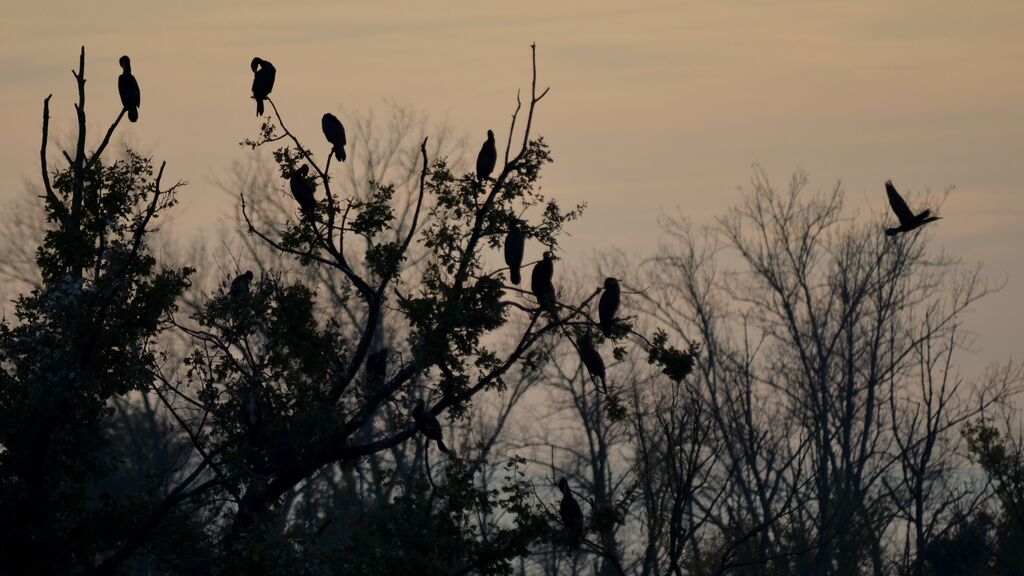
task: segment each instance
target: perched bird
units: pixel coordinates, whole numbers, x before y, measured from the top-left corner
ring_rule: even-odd
[[[476,164],[476,168],[477,176],[481,181],[490,177],[495,168],[497,159],[497,152],[494,134],[492,130],[487,131],[488,136],[479,153]]]
[[[592,378],[598,378],[604,388],[605,380],[605,366],[602,358],[600,354],[594,346],[591,335],[587,333],[579,339],[578,343],[579,353],[582,361]]]
[[[229,293],[229,299],[233,302],[237,302],[249,296],[251,282],[253,278],[253,274],[251,270],[246,272],[238,276],[232,281]]]
[[[313,220],[315,217],[316,202],[314,196],[312,187],[307,180],[309,169],[308,165],[304,164],[292,173],[289,180],[291,192],[299,204],[304,217],[309,220]]]
[[[389,349],[385,347],[368,355],[366,362],[366,381],[371,389],[379,389],[384,383],[386,378],[387,362]]]
[[[270,62],[256,57],[251,61],[251,68],[254,73],[254,79],[252,85],[252,94],[257,103],[257,116],[262,116],[264,113],[264,101],[270,94],[273,88],[276,76],[276,69]]]
[[[911,211],[902,197],[898,193],[890,180],[886,182],[886,190],[890,206],[900,222],[900,227],[885,229],[886,236],[892,236],[915,229],[927,223],[940,219],[941,217],[930,215],[930,210],[927,209],[916,215]]]
[[[338,161],[346,161],[345,145],[347,144],[345,128],[337,117],[330,113],[325,113],[322,118],[322,129],[326,138],[333,146],[332,151]]]
[[[417,429],[428,439],[436,441],[439,449],[444,453],[448,453],[449,451],[442,438],[442,428],[438,420],[433,414],[426,410],[423,400],[418,400],[412,412],[413,418],[416,424]]]
[[[558,483],[559,488],[563,494],[559,509],[559,513],[565,529],[566,540],[569,546],[574,549],[578,549],[583,541],[584,531],[584,519],[582,510],[578,502],[573,495],[570,489],[568,482],[565,478],[561,478]]]
[[[131,71],[131,64],[128,56],[124,55],[119,59],[119,63],[123,71],[118,80],[118,89],[123,108],[127,110],[129,120],[134,123],[138,120],[138,109],[140,106],[140,89],[137,81]]]
[[[519,221],[513,221],[504,240],[504,256],[506,265],[509,267],[509,277],[512,284],[519,285],[521,281],[521,266],[524,255],[525,242],[525,238],[520,227]]]
[[[605,337],[609,337],[620,302],[620,286],[618,280],[612,277],[607,277],[604,282],[604,291],[599,301],[598,311],[599,313],[599,322],[602,332]]]
[[[554,308],[556,297],[555,289],[553,285],[553,261],[551,251],[544,253],[543,259],[533,266],[531,278],[531,291],[537,299],[542,308],[550,310]]]

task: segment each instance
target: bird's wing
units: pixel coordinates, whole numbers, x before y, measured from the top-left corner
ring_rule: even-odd
[[[903,199],[896,190],[891,181],[886,181],[886,190],[889,202],[892,209],[901,223],[906,224],[910,222],[914,219],[914,215]]]

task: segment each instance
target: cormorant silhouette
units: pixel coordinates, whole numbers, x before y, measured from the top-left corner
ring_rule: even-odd
[[[269,96],[273,88],[276,76],[276,69],[270,62],[256,57],[251,61],[251,68],[254,73],[254,79],[252,85],[252,94],[257,103],[257,117],[262,116],[264,112],[264,105],[263,101]]]
[[[238,276],[232,281],[229,293],[229,298],[232,302],[236,302],[247,297],[250,292],[250,287],[253,276],[252,271],[246,271],[246,272]]]
[[[559,511],[561,519],[565,528],[566,542],[573,549],[578,549],[583,541],[584,531],[584,519],[582,510],[578,502],[573,495],[570,489],[568,482],[565,478],[561,478],[558,483],[559,488],[562,493],[562,499],[560,503]]]
[[[330,113],[325,113],[322,118],[322,129],[326,138],[333,146],[332,151],[338,161],[346,161],[346,157],[345,147],[347,143],[346,134],[343,124],[337,117]]]
[[[603,388],[605,381],[605,366],[602,358],[600,354],[594,346],[592,336],[588,333],[579,338],[578,343],[579,353],[584,365],[592,377],[599,379]]]
[[[916,215],[912,212],[904,200],[896,190],[891,180],[885,182],[888,199],[892,210],[896,215],[901,225],[895,228],[888,228],[885,232],[887,236],[892,236],[915,229],[928,223],[942,218],[930,215],[930,210],[927,209]]]
[[[556,299],[555,289],[553,285],[553,261],[551,252],[549,251],[544,253],[543,259],[533,266],[531,278],[531,290],[542,308],[550,310],[554,308]]]
[[[423,400],[418,400],[415,405],[412,413],[417,429],[427,438],[435,441],[442,452],[447,454],[449,450],[443,441],[442,434],[442,428],[438,420],[433,414],[426,410]]]
[[[506,265],[509,267],[509,277],[512,284],[519,285],[521,281],[521,266],[524,255],[525,242],[525,238],[520,228],[520,223],[517,221],[513,221],[504,240],[504,256]]]
[[[303,164],[291,174],[289,181],[291,192],[294,197],[297,201],[303,214],[306,219],[312,221],[315,217],[316,202],[314,196],[312,187],[306,179],[309,171],[309,165]]]
[[[620,302],[620,286],[618,280],[612,277],[607,277],[604,282],[604,291],[599,301],[598,311],[601,330],[605,337],[609,337]]]
[[[497,152],[494,134],[492,130],[487,131],[488,136],[479,153],[476,164],[476,168],[477,176],[481,181],[490,177],[495,168],[497,159]]]
[[[131,71],[131,66],[130,59],[126,54],[119,59],[119,63],[123,71],[118,80],[118,89],[123,108],[127,110],[129,121],[135,123],[138,119],[138,109],[140,106],[140,89],[137,81]]]

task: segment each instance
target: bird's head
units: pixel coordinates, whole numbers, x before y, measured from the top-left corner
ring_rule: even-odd
[[[253,72],[256,72],[259,67],[262,63],[262,59],[258,57],[254,57],[251,62],[251,68]]]
[[[558,480],[558,485],[563,494],[568,494],[570,490],[568,480],[564,477]]]
[[[126,55],[122,55],[119,60],[119,66],[126,71],[130,70],[130,58]]]
[[[246,271],[244,275],[245,278],[249,281],[251,281],[252,280],[254,276],[252,271]]]
[[[607,291],[607,289],[613,289],[619,287],[619,282],[616,278],[612,277],[607,277],[604,282],[604,287]]]
[[[487,133],[489,142],[495,139],[494,135],[493,130],[488,130]]]
[[[413,410],[413,414],[421,414],[425,412],[425,405],[424,400],[420,399],[416,401]]]
[[[309,170],[309,166],[303,163],[297,170],[296,168],[295,174],[303,178],[307,177]]]

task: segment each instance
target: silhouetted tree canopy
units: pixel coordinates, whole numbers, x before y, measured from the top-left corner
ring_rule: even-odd
[[[506,157],[499,163],[492,130],[473,173],[429,155],[425,139],[417,151],[418,180],[409,214],[396,214],[395,185],[374,181],[355,192],[331,172],[331,158],[345,161],[346,130],[334,115],[324,114],[321,126],[330,146],[316,153],[284,125],[282,111],[305,109],[301,101],[278,106],[271,98],[277,71],[268,61],[254,57],[252,93],[261,123],[250,149],[269,149],[279,177],[272,193],[295,199],[302,217],[285,210],[277,221],[250,218],[251,195],[239,194],[242,232],[259,240],[279,265],[240,261],[213,286],[191,286],[194,268],[175,264],[153,245],[157,222],[174,207],[181,182],[167,184],[164,166],[127,148],[116,160],[107,148],[124,115],[138,121],[139,91],[126,56],[118,86],[123,109],[94,150],[86,145],[85,48],[76,71],[78,140],[68,165],[47,158],[50,96],[44,101],[41,174],[45,197],[46,234],[35,255],[41,283],[14,301],[14,314],[0,321],[0,513],[5,518],[0,545],[0,572],[42,574],[178,573],[183,574],[507,574],[538,551],[561,549],[565,505],[525,473],[526,460],[493,451],[512,409],[534,382],[549,350],[575,331],[598,328],[589,310],[601,289],[577,299],[555,293],[551,253],[582,207],[566,210],[538,190],[543,168],[553,160],[544,139],[534,136],[535,109],[549,91],[536,89],[536,62],[529,102],[513,114]],[[519,231],[505,247],[517,269],[527,249],[545,251],[532,285],[545,315],[491,263],[510,231]],[[606,338],[644,350],[654,342],[625,325]],[[424,448],[417,432],[449,453],[444,459]],[[658,358],[681,353],[662,340]],[[495,402],[504,408],[480,428]]]

